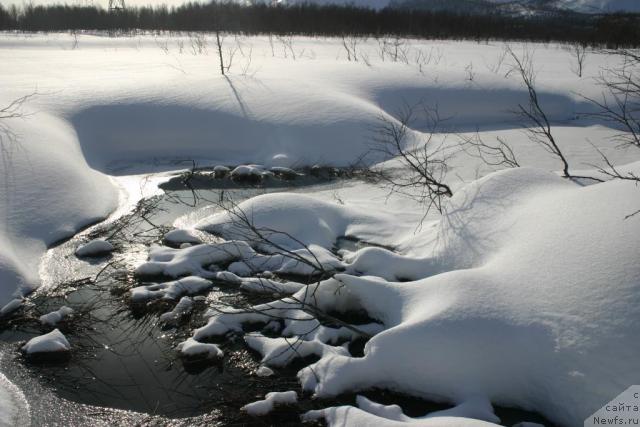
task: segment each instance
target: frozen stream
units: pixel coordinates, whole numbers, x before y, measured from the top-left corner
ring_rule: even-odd
[[[145,425],[299,425],[299,414],[307,410],[354,402],[354,395],[349,395],[330,401],[316,401],[304,396],[298,406],[278,410],[267,417],[253,419],[239,410],[243,405],[262,398],[270,391],[300,390],[295,374],[308,360],[299,361],[269,377],[255,376],[260,358],[245,347],[239,336],[218,343],[225,353],[224,359],[216,363],[189,363],[180,358],[174,347],[189,337],[194,328],[204,325],[203,313],[209,303],[222,301],[230,305],[270,301],[272,297],[247,294],[219,283],[210,291],[197,298],[192,314],[175,326],[168,327],[158,321],[159,314],[172,310],[173,305],[160,300],[143,306],[132,305],[127,297],[129,288],[145,283],[131,273],[137,264],[146,259],[149,244],[161,241],[163,232],[170,230],[176,221],[181,225],[220,209],[210,204],[228,196],[235,202],[269,191],[287,191],[307,193],[331,189],[338,185],[335,180],[305,178],[297,182],[279,181],[268,188],[236,185],[227,180],[213,182],[206,179],[195,179],[190,183],[198,189],[198,199],[176,179],[165,186],[166,194],[142,202],[146,208],[120,222],[96,225],[48,251],[40,268],[45,284],[31,299],[22,314],[4,323],[0,338],[3,357],[0,367],[6,376],[23,390],[30,405],[32,425]],[[72,320],[58,325],[73,347],[70,359],[53,363],[30,363],[17,351],[21,342],[48,331],[39,324],[38,317],[63,305],[71,307],[75,312]],[[363,394],[375,397],[378,402],[400,404],[410,416],[448,407],[381,391]],[[74,254],[75,248],[90,237],[111,237],[117,248],[113,255],[92,259],[79,259]],[[505,423],[522,418],[523,412],[495,408]],[[355,356],[361,353],[363,342],[355,341],[348,350]],[[350,323],[364,323],[370,320],[353,318]],[[344,245],[355,246],[356,242],[342,241]],[[538,418],[529,414],[529,420]]]

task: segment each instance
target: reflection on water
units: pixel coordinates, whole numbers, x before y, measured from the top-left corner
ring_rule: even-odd
[[[174,304],[160,301],[141,307],[135,307],[126,302],[127,289],[142,284],[130,272],[146,258],[149,244],[159,242],[163,233],[177,221],[183,226],[214,212],[218,207],[211,205],[225,197],[237,202],[269,191],[296,190],[289,182],[288,187],[266,188],[255,186],[222,185],[224,189],[199,189],[197,199],[190,190],[179,189],[175,182],[168,186],[174,188],[153,201],[153,209],[145,215],[144,220],[134,219],[125,228],[116,223],[90,230],[48,251],[40,270],[44,273],[44,286],[32,296],[27,316],[12,322],[0,335],[0,339],[7,343],[4,369],[15,374],[18,383],[20,366],[58,397],[83,404],[137,411],[171,418],[204,415],[207,422],[224,420],[224,424],[237,420],[250,421],[238,409],[245,404],[263,398],[267,392],[298,389],[294,368],[281,370],[275,377],[265,378],[254,375],[260,359],[245,348],[241,337],[232,337],[219,344],[225,352],[225,359],[216,363],[187,363],[181,359],[175,349],[176,344],[190,337],[193,329],[204,324],[203,314],[207,305],[216,300],[255,303],[255,296],[245,296],[234,289],[218,288],[208,293],[206,301],[197,301],[191,315],[172,328],[158,322],[159,315],[172,309]],[[42,328],[37,319],[41,315],[57,309],[64,304],[74,309],[73,320],[58,325],[73,346],[72,359],[67,363],[37,364],[25,363],[17,351],[17,343],[48,331]],[[111,256],[94,259],[78,259],[74,254],[75,248],[87,236],[112,236],[117,249]],[[282,422],[298,422],[297,413],[290,413],[275,417]],[[319,184],[313,190],[329,188],[330,184]]]

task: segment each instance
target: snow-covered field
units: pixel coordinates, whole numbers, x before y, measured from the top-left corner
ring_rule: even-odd
[[[335,190],[305,196],[271,195],[259,197],[240,205],[258,225],[289,233],[296,241],[284,239],[279,244],[294,252],[308,246],[323,265],[343,272],[320,284],[313,296],[326,310],[364,309],[383,326],[371,325],[364,358],[353,358],[334,340],[351,337],[352,330],[305,333],[310,323],[291,301],[274,302],[287,324],[283,336],[304,336],[304,351],[321,359],[298,373],[302,388],[322,397],[379,387],[460,405],[454,411],[411,420],[396,409],[360,399],[360,409],[336,408],[306,415],[338,425],[461,425],[484,425],[496,421],[490,403],[532,410],[561,425],[574,426],[629,386],[640,383],[638,329],[640,325],[640,217],[624,218],[640,208],[640,191],[632,182],[614,181],[584,187],[557,176],[562,165],[543,148],[531,142],[512,112],[528,95],[500,43],[405,41],[406,62],[380,57],[378,40],[359,40],[356,61],[349,61],[341,40],[300,38],[288,40],[226,36],[224,48],[236,50],[228,76],[221,76],[212,36],[165,35],[112,38],[98,35],[43,35],[1,34],[0,39],[0,109],[19,97],[32,94],[20,110],[27,115],[3,121],[15,138],[3,137],[0,198],[0,306],[29,293],[41,284],[39,263],[48,246],[97,220],[126,212],[137,200],[154,192],[164,173],[186,168],[185,160],[195,160],[199,166],[250,164],[291,167],[321,165],[348,166],[370,153],[369,160],[383,160],[370,150],[382,117],[394,122],[403,106],[421,102],[446,117],[434,138],[454,150],[461,136],[478,132],[488,142],[500,137],[512,147],[522,167],[500,172],[463,153],[455,154],[447,180],[455,193],[440,216],[434,210],[426,216],[421,205],[370,183],[352,181]],[[602,90],[593,80],[617,58],[589,52],[583,77],[576,76],[574,58],[559,45],[513,45],[514,52],[532,51],[541,102],[552,123],[554,135],[574,170],[589,170],[601,162],[597,147],[615,163],[639,172],[640,149],[619,149],[612,139],[619,131],[581,115],[595,110],[582,96],[599,97]],[[212,278],[202,267],[222,260],[193,256],[204,247],[152,250],[151,261],[138,269],[172,276],[197,275]],[[195,331],[196,340],[238,329],[246,315],[214,312],[207,325]],[[236,237],[226,213],[220,213],[196,222],[181,221],[179,225]],[[395,250],[368,247],[339,257],[329,252],[338,237],[351,235]],[[286,339],[248,336],[247,344],[267,357],[287,348]],[[242,277],[257,249],[234,244],[234,273]],[[426,139],[426,123],[416,123],[409,136],[418,144]],[[253,285],[228,272],[218,278],[238,280],[250,289]],[[307,286],[295,294],[300,302],[310,297]],[[137,289],[146,295],[158,290]],[[383,166],[397,167],[393,159]]]

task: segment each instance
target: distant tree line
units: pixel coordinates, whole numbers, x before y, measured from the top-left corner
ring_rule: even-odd
[[[289,34],[313,36],[340,36],[347,35],[368,36],[385,35],[423,38],[489,40],[516,40],[545,42],[558,41],[613,48],[624,47],[636,47],[640,45],[640,15],[634,14],[585,15],[577,14],[547,15],[528,17],[518,17],[501,14],[473,14],[461,12],[412,10],[389,8],[378,10],[348,6],[302,4],[287,6],[274,6],[263,4],[244,5],[226,2],[206,4],[187,4],[176,8],[158,7],[142,7],[110,12],[100,7],[58,5],[48,6],[0,7],[0,30],[39,31],[98,30],[121,31],[147,30],[154,31],[224,31],[248,34]]]

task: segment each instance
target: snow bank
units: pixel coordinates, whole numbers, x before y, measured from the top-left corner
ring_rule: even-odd
[[[22,347],[22,351],[29,355],[40,353],[60,353],[69,352],[71,347],[65,336],[57,329],[47,334],[35,337],[30,340]]]
[[[0,37],[0,77],[7,88],[0,97],[0,107],[38,88],[39,95],[24,104],[28,118],[6,120],[6,125],[18,138],[3,148],[2,175],[5,181],[0,190],[0,305],[39,286],[38,261],[48,246],[114,211],[122,200],[112,176],[185,168],[175,160],[194,159],[200,164],[262,164],[265,168],[316,165],[348,166],[370,151],[371,130],[377,126],[379,116],[392,117],[402,105],[425,99],[438,106],[452,133],[475,129],[479,124],[486,130],[507,132],[516,127],[509,112],[527,96],[516,76],[504,77],[504,70],[493,68],[502,51],[502,45],[407,40],[411,58],[420,53],[434,59],[419,69],[417,65],[378,60],[378,41],[361,41],[358,51],[369,56],[371,66],[347,61],[341,39],[294,38],[295,50],[306,53],[294,61],[272,50],[266,37],[241,39],[252,46],[254,77],[239,74],[240,64],[225,77],[212,74],[213,54],[194,55],[178,50],[178,43],[190,43],[187,34],[167,38],[168,52],[158,49],[158,36],[108,38],[92,35],[78,35],[76,49],[66,49],[77,40],[69,34],[30,35],[4,34]],[[550,119],[564,122],[591,108],[574,94],[598,97],[600,90],[590,80],[610,58],[592,53],[583,79],[576,79],[570,70],[568,53],[556,48],[538,46],[535,57],[546,65],[538,74],[540,98]],[[571,122],[567,147],[571,159],[594,160],[595,153],[585,155],[575,136],[591,136],[590,121]],[[527,160],[552,167],[544,154],[526,149]],[[469,82],[463,69],[473,61],[475,82]],[[417,137],[424,124],[417,123],[410,134]],[[211,46],[214,40],[208,34],[204,40]],[[285,169],[273,169],[268,172],[285,173]],[[489,98],[493,108],[485,108]],[[507,134],[512,141],[516,132]]]
[[[461,426],[467,427],[494,426],[501,421],[493,412],[492,406],[486,399],[478,398],[473,398],[465,401],[451,409],[433,412],[423,417],[413,418],[404,415],[401,408],[397,405],[382,405],[371,401],[363,396],[357,396],[356,400],[358,408],[350,406],[334,407],[310,411],[304,414],[302,418],[305,422],[324,418],[330,426],[342,425],[355,426],[366,426],[373,425],[387,427],[397,427],[405,425],[420,427]]]
[[[246,405],[241,408],[241,410],[246,412],[250,415],[255,416],[262,416],[266,415],[272,411],[276,405],[293,405],[297,403],[298,399],[297,393],[294,391],[288,391],[284,392],[272,392],[267,394],[264,400],[257,401]]]
[[[447,205],[440,221],[400,244],[419,256],[407,256],[379,248],[364,248],[346,258],[346,272],[305,288],[288,298],[253,307],[252,311],[227,309],[210,311],[209,323],[193,333],[196,340],[242,330],[242,323],[269,322],[275,317],[284,320],[279,339],[253,333],[244,337],[249,346],[263,355],[262,364],[281,367],[295,358],[313,354],[322,358],[298,374],[304,389],[324,398],[377,386],[428,398],[435,395],[460,404],[456,411],[474,412],[478,405],[462,404],[472,398],[537,411],[558,424],[577,425],[628,384],[640,382],[640,374],[634,368],[640,348],[635,336],[640,323],[640,268],[636,262],[640,247],[640,220],[624,217],[638,210],[637,188],[632,182],[616,181],[581,187],[551,173],[523,167],[494,173],[460,188]],[[312,210],[317,214],[301,228],[295,223],[276,222],[280,194],[269,198],[256,198],[244,204],[255,212],[252,218],[270,227],[283,226],[292,236],[304,242],[331,242],[342,223],[361,224],[358,213],[345,220],[346,210],[303,198],[292,208],[294,218]],[[358,325],[373,338],[366,344],[364,357],[351,357],[345,347],[331,345],[337,338],[355,339],[354,329],[326,328],[302,308],[310,302],[320,309],[344,312],[360,308],[384,324]],[[334,424],[349,420],[374,423],[373,414],[337,407],[321,414]],[[444,412],[439,418],[448,419],[451,412]],[[424,418],[423,425],[437,425]],[[497,421],[485,414],[484,420]]]
[[[640,348],[634,336],[640,323],[640,269],[636,261],[640,248],[640,221],[623,219],[638,208],[636,187],[630,182],[615,181],[581,188],[553,175],[528,169],[518,169],[497,173],[473,183],[455,195],[438,227],[425,231],[420,238],[431,243],[422,248],[433,259],[442,259],[451,270],[406,283],[393,283],[377,278],[337,275],[348,295],[388,328],[368,341],[363,359],[331,354],[298,374],[304,388],[326,398],[348,390],[385,387],[421,396],[436,394],[458,402],[472,395],[485,396],[495,403],[538,411],[558,424],[577,425],[618,392],[623,384],[640,383],[640,373],[634,368]]]

